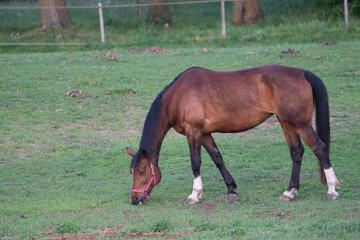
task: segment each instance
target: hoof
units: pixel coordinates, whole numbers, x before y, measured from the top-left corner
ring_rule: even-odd
[[[292,198],[284,194],[280,197],[280,200],[288,201],[292,201],[295,199],[293,198]]]
[[[239,197],[238,194],[227,194],[225,200],[231,203],[232,202],[239,201]]]
[[[195,200],[190,198],[188,198],[184,201],[184,205],[191,205],[196,204],[199,202]]]
[[[335,200],[340,196],[336,193],[328,193],[326,197],[326,200]]]
[[[280,198],[280,200],[289,201],[293,201],[295,199],[294,194],[297,195],[298,193],[298,189],[294,188],[290,189],[292,190],[286,190],[282,195]]]

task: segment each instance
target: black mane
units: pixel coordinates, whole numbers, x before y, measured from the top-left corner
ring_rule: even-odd
[[[154,100],[146,117],[144,125],[139,147],[139,151],[133,159],[134,163],[131,164],[138,164],[140,160],[140,153],[151,154],[155,149],[155,145],[154,147],[155,141],[156,134],[159,130],[160,126],[161,118],[162,98],[166,93],[184,73],[188,71],[198,67],[193,67],[188,69],[181,73],[157,95],[156,99]]]

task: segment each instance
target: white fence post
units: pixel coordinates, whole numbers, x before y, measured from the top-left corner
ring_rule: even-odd
[[[225,38],[226,36],[226,29],[225,14],[225,5],[224,0],[221,0],[221,11],[222,27],[222,37]]]
[[[101,38],[101,42],[104,43],[105,43],[105,37],[104,28],[103,13],[102,8],[102,4],[100,1],[98,4],[99,12],[100,24]]]
[[[348,11],[348,0],[344,0],[344,7],[345,21],[346,29],[348,29],[349,22]]]

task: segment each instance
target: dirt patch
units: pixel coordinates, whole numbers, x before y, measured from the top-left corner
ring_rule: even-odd
[[[20,160],[28,160],[31,158],[27,157],[26,153],[22,150],[20,149],[19,151],[18,149],[16,153],[17,155]]]
[[[160,238],[171,239],[175,239],[185,237],[191,235],[195,233],[189,232],[170,233],[168,232],[150,232],[146,233],[138,233],[122,234],[119,236],[126,238]]]
[[[216,209],[216,205],[212,203],[200,203],[196,205],[196,207],[198,210],[202,210],[206,212],[211,211],[215,211]]]
[[[163,54],[178,53],[178,51],[176,51],[170,52],[164,49],[160,49],[162,48],[155,46],[149,49],[144,49],[132,48],[134,47],[130,48],[129,47],[129,51],[136,53],[149,54]]]
[[[78,234],[74,235],[68,234],[63,234],[50,233],[46,234],[43,234],[43,235],[46,239],[53,240],[85,240],[96,239],[100,237],[106,237],[109,235],[91,234],[92,235]],[[114,237],[116,236],[111,236]]]
[[[358,219],[360,219],[360,212],[350,212],[346,214],[347,215],[343,217],[343,220]]]
[[[252,215],[251,218],[263,218],[267,219],[276,218],[280,220],[290,220],[295,218],[295,216],[293,215],[291,215],[291,211],[288,210],[284,212],[279,211],[273,212],[260,213]]]
[[[81,90],[73,90],[75,91],[68,92],[64,95],[67,96],[68,96],[76,98],[84,98],[88,96],[88,97],[92,98],[96,98],[99,96],[92,95],[88,95],[84,92]]]
[[[279,56],[280,58],[284,58],[288,57],[292,58],[299,57],[303,57],[303,54],[300,53],[300,51],[297,51],[293,49],[289,48],[288,50],[284,51],[283,50]]]
[[[107,95],[116,94],[118,94],[122,96],[126,94],[130,94],[130,95],[138,93],[136,89],[125,88],[127,89],[107,89],[106,92]]]
[[[111,53],[117,53],[117,51],[115,50],[109,50],[109,51],[105,53],[102,55],[97,55],[96,58],[108,58],[110,62],[111,61],[117,61],[117,60],[113,55],[112,57]]]
[[[325,57],[323,56],[315,56],[311,58],[313,59],[311,60],[318,60],[325,59]]]
[[[347,73],[354,74],[360,74],[360,70],[352,70],[354,71],[350,71]]]
[[[51,240],[89,240],[101,238],[132,238],[136,239],[141,238],[156,238],[175,239],[184,237],[189,236],[195,234],[199,234],[192,232],[185,232],[187,231],[175,233],[163,232],[132,233],[123,233],[115,232],[121,229],[121,227],[106,227],[101,229],[102,232],[93,234],[65,234],[49,233],[43,234],[44,237]]]
[[[337,44],[337,41],[328,41],[330,42],[326,42],[322,43],[322,46],[332,46]]]
[[[207,203],[199,201],[201,202],[193,206],[193,209],[197,211],[199,211],[200,214],[206,216],[207,219],[211,220],[216,216],[220,218],[226,218],[226,214],[222,212],[217,211],[217,205],[213,203]],[[216,202],[225,202],[225,200],[221,197],[220,196],[216,198]]]
[[[127,129],[126,132],[128,135],[140,135],[141,133],[139,130],[135,129]]]
[[[136,89],[134,89],[126,88],[125,91],[130,94],[136,94],[137,93]]]
[[[0,161],[0,166],[4,166],[8,164],[8,163],[4,161]]]

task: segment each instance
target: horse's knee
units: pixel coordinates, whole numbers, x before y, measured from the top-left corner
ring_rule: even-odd
[[[291,157],[294,163],[301,163],[303,154],[304,154],[304,149],[302,145],[298,146],[300,147],[295,148],[291,148],[290,151]]]

